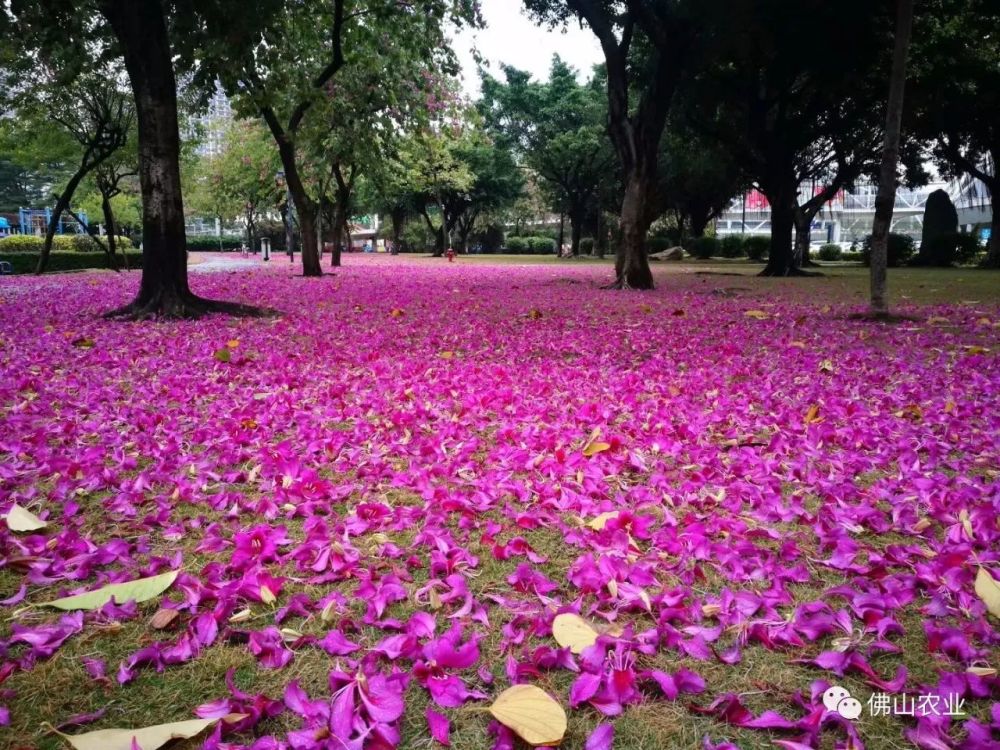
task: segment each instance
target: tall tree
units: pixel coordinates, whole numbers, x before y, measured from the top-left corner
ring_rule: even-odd
[[[316,231],[319,202],[308,190],[299,140],[308,118],[325,99],[340,107],[355,106],[348,97],[341,98],[338,80],[344,68],[361,68],[407,79],[418,88],[423,83],[421,74],[428,69],[452,64],[445,24],[475,22],[477,10],[473,0],[424,0],[419,8],[393,0],[268,0],[253,20],[234,19],[228,3],[222,3],[216,12],[205,11],[202,31],[209,39],[226,39],[226,45],[194,45],[186,59],[203,85],[217,77],[245,114],[255,110],[263,118],[275,141],[301,228],[303,275],[322,275]]]
[[[1000,7],[990,0],[930,0],[922,4],[922,11],[915,20],[917,37],[912,49],[911,92],[906,95],[912,106],[907,106],[906,123],[921,137],[932,142],[932,152],[939,169],[949,176],[980,179],[988,192],[992,215],[991,233],[984,266],[1000,269],[1000,175],[996,172],[1000,157],[1000,69]]]
[[[536,173],[546,185],[556,204],[563,206],[570,221],[572,254],[578,255],[584,223],[593,206],[602,181],[608,179],[614,157],[605,133],[606,107],[596,81],[581,85],[577,80],[575,71],[555,55],[547,83],[532,82],[528,73],[509,67],[504,68],[504,83],[484,73],[482,80],[483,96],[478,106],[494,139],[515,149],[522,163]]]
[[[782,276],[799,273],[792,238],[797,224],[801,239],[800,254],[806,254],[812,217],[840,189],[872,166],[877,149],[878,116],[876,83],[883,56],[877,22],[881,9],[863,0],[845,0],[836,4],[818,0],[805,0],[791,5],[781,0],[748,0],[728,5],[715,22],[715,59],[685,81],[684,99],[697,99],[693,123],[705,134],[718,139],[769,200],[771,219],[771,247],[764,275]],[[821,188],[802,197],[800,188],[815,181]]]
[[[592,30],[601,45],[606,62],[608,111],[608,131],[620,163],[624,185],[621,213],[621,238],[616,255],[616,288],[648,289],[654,286],[645,244],[649,226],[655,218],[655,202],[659,145],[673,97],[692,46],[699,37],[698,17],[693,12],[696,3],[680,0],[524,0],[526,6],[540,18],[556,23],[564,23],[571,17],[577,18]]]
[[[897,10],[892,68],[889,82],[884,140],[879,185],[875,203],[875,212],[872,232],[870,269],[871,291],[871,311],[873,315],[883,317],[888,315],[887,280],[888,238],[895,201],[906,75],[907,57],[912,28],[914,0],[897,0]]]

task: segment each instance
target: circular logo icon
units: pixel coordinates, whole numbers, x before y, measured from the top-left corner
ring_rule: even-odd
[[[837,706],[837,712],[846,719],[851,720],[857,719],[862,714],[862,704],[856,699],[852,697],[846,697],[839,702]]]
[[[837,686],[831,686],[823,693],[823,703],[825,708],[829,711],[833,712],[837,711],[840,701],[850,697],[849,692],[844,688]]]

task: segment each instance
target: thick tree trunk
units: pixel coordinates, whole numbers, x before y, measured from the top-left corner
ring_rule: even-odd
[[[888,238],[895,201],[901,125],[903,110],[907,56],[912,25],[914,0],[898,0],[893,61],[888,96],[885,131],[878,191],[876,195],[871,245],[870,270],[871,292],[870,310],[873,315],[881,317],[888,316],[887,284],[887,258]]]
[[[563,254],[563,248],[565,237],[565,212],[560,212],[560,219],[558,237],[556,244],[556,256],[561,258]]]
[[[710,220],[707,215],[692,214],[690,214],[691,236],[693,238],[699,238],[704,236],[707,227]]]
[[[311,209],[304,212],[299,211],[298,216],[301,240],[301,251],[303,270],[303,275],[309,277],[322,276],[322,270],[320,266],[320,258],[317,243],[315,212]]]
[[[649,206],[655,182],[647,179],[638,173],[633,173],[627,181],[621,214],[621,241],[616,253],[616,280],[612,287],[622,289],[653,289],[653,279],[649,265],[646,247],[646,236],[650,224],[649,213]]]
[[[792,273],[794,268],[792,248],[794,223],[794,208],[792,200],[785,190],[778,193],[768,195],[768,199],[771,204],[771,241],[767,265],[760,275],[765,276],[786,276]]]
[[[228,309],[235,312],[239,306],[225,306],[197,299],[188,287],[186,242],[179,163],[180,144],[178,127],[176,87],[163,7],[158,0],[103,0],[101,9],[117,37],[134,94],[138,131],[139,173],[143,208],[143,269],[139,292],[131,305],[111,313],[135,317],[163,315],[169,317],[193,317],[212,309]]]
[[[580,256],[580,242],[582,234],[583,223],[583,219],[582,215],[577,215],[576,217],[572,214],[570,215],[571,253],[574,257]]]

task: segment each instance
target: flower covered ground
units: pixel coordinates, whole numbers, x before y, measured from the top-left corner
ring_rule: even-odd
[[[907,303],[914,320],[888,325],[852,320],[843,279],[777,280],[661,271],[654,293],[618,293],[598,289],[610,276],[601,265],[507,265],[349,256],[335,277],[295,278],[287,266],[191,275],[199,295],[274,306],[282,317],[263,321],[216,317],[181,323],[110,323],[97,315],[128,300],[138,277],[98,273],[4,280],[0,294],[0,515],[17,503],[47,525],[17,534],[0,525],[0,748],[62,747],[43,721],[70,733],[241,714],[179,747],[275,749],[441,747],[472,749],[524,747],[484,709],[514,682],[538,685],[568,712],[567,748],[991,748],[1000,740],[999,629],[973,586],[980,566],[1000,581],[1000,315],[996,293],[969,299],[945,274],[931,285],[955,299],[951,305]],[[169,589],[145,603],[112,602],[97,611],[59,611],[36,605],[70,593],[180,570]],[[576,655],[553,638],[553,618],[577,612],[601,635]],[[832,684],[846,689],[864,708],[854,721],[824,707],[823,694]],[[960,716],[943,716],[945,701],[959,702]]]

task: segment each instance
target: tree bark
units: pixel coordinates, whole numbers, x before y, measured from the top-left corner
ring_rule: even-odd
[[[560,211],[560,217],[559,230],[556,251],[556,255],[559,259],[562,257],[565,234],[565,213]]]
[[[788,196],[787,189],[767,195],[768,199],[771,204],[771,240],[768,261],[760,276],[786,276],[792,273],[794,267],[792,250],[794,222],[794,199]]]
[[[995,186],[989,186],[991,195],[991,233],[989,242],[987,246],[987,253],[982,263],[983,268],[991,268],[995,269],[1000,268],[1000,234],[997,233],[1000,228],[1000,189],[995,189]]]
[[[870,268],[871,294],[870,310],[873,315],[880,317],[888,317],[887,282],[887,256],[888,238],[895,201],[901,125],[904,97],[907,55],[912,27],[914,0],[898,0],[893,61],[888,96],[885,132],[878,190],[876,197],[872,234]]]
[[[68,208],[73,195],[80,182],[88,171],[82,167],[71,178],[64,189],[59,195],[47,226],[43,245],[36,268],[36,274],[44,273],[46,268],[54,237],[61,216]],[[84,168],[87,160],[85,156]]]
[[[622,206],[621,221],[621,240],[616,252],[616,280],[612,287],[622,289],[653,289],[653,282],[645,243],[650,221],[648,209],[655,183],[643,178],[641,174],[634,173],[627,182]]]
[[[807,265],[811,262],[809,256],[811,236],[811,223],[814,215],[797,208],[794,219],[795,237],[795,247],[793,265],[800,267]]]
[[[179,163],[180,143],[178,125],[176,87],[164,11],[159,0],[103,0],[100,10],[108,20],[119,43],[134,95],[138,129],[139,175],[142,195],[143,267],[139,292],[132,304],[108,314],[132,317],[196,317],[210,310],[250,313],[251,308],[201,300],[191,293],[188,285],[186,242]]]
[[[584,220],[582,215],[575,215],[571,212],[570,217],[571,253],[575,257],[580,256],[580,244]]]

